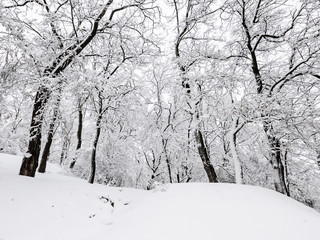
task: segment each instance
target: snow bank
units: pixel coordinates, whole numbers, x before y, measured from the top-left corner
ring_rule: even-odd
[[[141,240],[180,239],[238,239],[253,240],[288,239],[292,240],[313,239],[319,239],[320,215],[313,210],[293,200],[273,191],[251,186],[240,186],[228,184],[174,184],[169,186],[167,190],[153,193],[145,199],[129,214],[124,219],[117,223],[108,235],[112,240],[123,239]]]
[[[65,176],[59,167],[49,164],[47,174],[37,174],[36,178],[17,176],[22,157],[0,154],[0,240],[36,239],[43,240],[85,239],[136,240],[159,240],[219,239],[230,240],[228,239],[262,240],[266,239],[315,240],[319,239],[320,214],[313,210],[293,200],[273,191],[251,186],[240,186],[228,184],[176,184],[161,186],[152,191],[148,191],[120,188],[112,188],[97,184],[91,185],[82,180],[69,176]]]

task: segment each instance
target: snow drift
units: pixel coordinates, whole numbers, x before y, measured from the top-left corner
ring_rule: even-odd
[[[43,240],[91,239],[128,240],[155,240],[222,239],[227,240],[231,239],[260,240],[268,239],[313,240],[319,240],[320,214],[296,201],[273,191],[256,187],[243,185],[198,183],[161,185],[151,191],[120,188],[112,188],[97,184],[91,185],[80,179],[65,175],[59,167],[49,164],[47,173],[38,175],[34,178],[19,176],[18,172],[22,157],[0,154],[0,240],[36,239]]]

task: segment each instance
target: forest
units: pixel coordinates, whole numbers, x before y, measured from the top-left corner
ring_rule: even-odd
[[[0,5],[0,152],[21,155],[21,165],[16,174],[37,178],[38,174],[45,173],[47,162],[59,164],[68,172],[85,179],[90,183],[99,183],[111,186],[151,189],[160,184],[198,182],[246,184],[270,188],[320,211],[320,2],[313,0],[76,0],[1,0]]]

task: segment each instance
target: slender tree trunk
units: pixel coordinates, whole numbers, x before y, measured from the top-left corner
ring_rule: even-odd
[[[47,161],[49,158],[50,154],[50,150],[52,143],[54,134],[54,130],[56,122],[58,117],[59,111],[60,102],[61,98],[61,89],[60,89],[57,97],[53,112],[53,117],[51,121],[49,126],[49,130],[47,136],[47,141],[44,148],[42,153],[42,157],[40,163],[38,171],[40,173],[44,173],[46,170]]]
[[[238,154],[236,146],[236,132],[237,120],[233,120],[232,123],[232,125],[230,133],[230,147],[234,164],[235,174],[236,184],[242,184],[242,169]]]
[[[49,128],[49,132],[47,137],[47,141],[44,148],[42,153],[42,157],[40,163],[38,171],[40,173],[44,173],[46,170],[47,161],[49,157],[50,153],[50,150],[53,138],[54,125],[55,125],[53,121],[50,124]]]
[[[41,141],[41,130],[43,122],[43,114],[44,108],[46,104],[50,94],[48,89],[44,86],[40,86],[35,97],[35,99],[30,127],[30,135],[27,153],[25,155],[22,161],[19,174],[21,175],[33,177],[35,176],[35,173],[38,166],[38,161],[40,153]]]
[[[317,158],[316,163],[317,161],[317,165],[319,166],[320,169],[320,148],[316,150]]]
[[[72,169],[74,166],[77,160],[82,143],[82,137],[83,119],[83,115],[82,108],[79,102],[78,111],[78,121],[77,138],[77,142],[76,151],[74,156],[70,164],[69,168]]]
[[[167,153],[167,149],[166,148],[167,144],[167,140],[163,139],[162,140],[163,150],[164,150],[166,161],[168,172],[169,177],[169,181],[170,183],[174,182],[172,180],[171,165],[169,157]]]
[[[177,183],[180,183],[180,176],[178,171],[176,175],[177,177]]]
[[[96,150],[98,143],[100,135],[101,129],[100,125],[102,117],[100,114],[98,117],[96,131],[95,139],[93,144],[93,148],[91,154],[91,169],[89,178],[88,182],[92,184],[94,183],[96,168]]]
[[[203,165],[209,180],[209,182],[218,182],[217,176],[215,172],[215,170],[211,162],[209,157],[207,148],[201,131],[199,130],[201,129],[197,129],[195,132],[195,140],[196,138],[198,152],[200,156],[203,163]]]
[[[101,124],[103,112],[103,102],[102,97],[99,92],[99,110],[98,117],[96,123],[96,132],[92,150],[91,155],[91,168],[90,175],[88,181],[88,182],[92,184],[94,183],[96,168],[96,151],[100,135],[101,129]]]
[[[289,174],[288,165],[288,152],[286,149],[283,157],[284,159],[284,173],[286,181],[286,185],[288,194],[286,195],[290,196],[291,195],[290,190]]]

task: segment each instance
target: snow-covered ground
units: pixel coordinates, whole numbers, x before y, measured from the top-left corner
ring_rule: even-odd
[[[240,186],[229,184],[182,184],[162,185],[151,191],[108,187],[96,184],[92,185],[78,178],[67,176],[59,167],[49,164],[47,174],[37,174],[35,178],[19,176],[18,172],[22,157],[0,154],[0,240],[68,240],[72,239],[83,240],[164,240],[215,239],[232,240],[236,239],[255,240],[320,240],[320,214],[313,210],[293,200],[273,191],[251,186]]]

